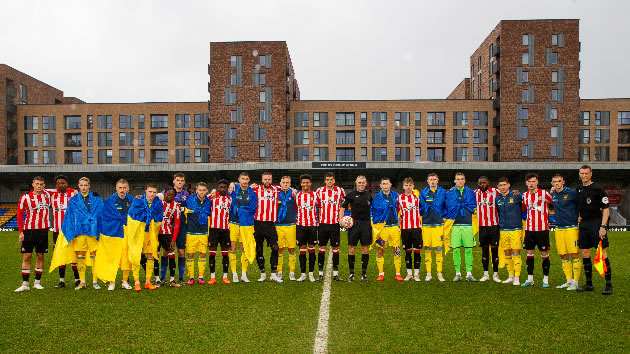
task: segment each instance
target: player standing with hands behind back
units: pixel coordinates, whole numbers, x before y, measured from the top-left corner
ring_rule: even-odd
[[[353,225],[348,231],[348,261],[350,274],[348,280],[350,282],[354,281],[355,250],[359,240],[361,243],[362,281],[368,281],[367,274],[367,268],[369,261],[369,247],[372,242],[372,232],[370,218],[370,208],[372,201],[372,196],[366,189],[367,181],[365,176],[359,175],[355,181],[356,189],[348,193],[339,211],[339,222],[345,229],[349,226],[343,222],[344,210],[348,209],[352,211]]]

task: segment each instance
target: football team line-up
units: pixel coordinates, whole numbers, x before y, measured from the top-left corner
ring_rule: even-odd
[[[272,184],[272,174],[264,171],[260,185],[250,184],[248,172],[240,173],[237,184],[221,179],[211,192],[205,182],[198,182],[192,196],[184,189],[185,175],[175,173],[172,186],[159,193],[156,184],[147,184],[145,193],[134,198],[130,195],[128,182],[122,179],[115,184],[116,192],[104,200],[90,189],[90,180],[85,177],[78,179],[78,190],[68,188],[68,177],[56,176],[54,189],[45,189],[45,180],[40,176],[33,178],[31,191],[21,196],[18,208],[19,239],[22,255],[22,284],[15,292],[30,291],[31,255],[36,252],[34,289],[43,289],[40,281],[44,268],[44,254],[48,252],[49,210],[52,210],[54,249],[49,272],[58,267],[60,281],[56,288],[65,288],[65,267],[70,264],[74,273],[75,290],[86,289],[86,266],[92,266],[92,288],[100,289],[99,280],[109,283],[108,289],[114,291],[118,270],[122,270],[122,288],[141,291],[140,268],[145,266],[146,278],[143,288],[152,290],[167,284],[172,287],[206,283],[205,273],[208,262],[210,274],[208,284],[216,284],[216,258],[219,248],[222,258],[222,283],[248,282],[247,267],[256,261],[261,272],[259,283],[267,280],[264,244],[271,248],[269,281],[283,283],[284,250],[288,251],[289,281],[322,281],[327,244],[331,245],[333,281],[344,281],[338,276],[339,263],[340,228],[347,228],[349,281],[354,281],[357,244],[361,245],[361,280],[366,282],[370,248],[376,247],[377,281],[385,280],[383,254],[387,248],[392,248],[397,281],[421,281],[419,272],[423,252],[426,271],[425,281],[432,281],[435,268],[438,281],[443,281],[443,257],[451,249],[456,273],[453,281],[477,282],[472,273],[476,232],[482,249],[483,282],[490,280],[525,287],[534,285],[535,247],[540,251],[543,275],[542,288],[549,287],[549,221],[555,222],[555,241],[567,282],[556,287],[580,292],[593,290],[592,266],[607,280],[602,294],[612,294],[611,268],[607,255],[608,200],[602,186],[592,182],[592,168],[585,165],[579,169],[580,185],[575,189],[567,188],[562,174],[553,175],[551,191],[538,189],[538,176],[532,172],[524,177],[528,189],[524,193],[511,189],[507,178],[499,177],[497,188],[489,187],[488,177],[480,177],[475,191],[466,186],[462,172],[455,173],[455,186],[448,191],[438,186],[438,175],[428,173],[426,189],[417,191],[412,178],[404,178],[402,195],[391,190],[392,182],[386,177],[381,179],[379,192],[374,196],[366,189],[367,182],[364,176],[357,176],[354,190],[347,193],[335,183],[334,173],[326,173],[323,187],[311,191],[312,176],[305,174],[298,179],[301,190],[291,189],[291,177],[282,176],[279,186]],[[527,280],[520,284],[522,262],[521,249],[525,249]],[[401,276],[401,245],[405,255],[406,277]],[[507,266],[509,278],[499,279],[498,269]],[[585,272],[586,284],[578,286],[582,266]],[[237,271],[237,254],[240,249],[241,276]],[[461,249],[464,253],[465,273],[461,273]],[[591,258],[591,248],[598,248],[594,263]],[[299,261],[300,275],[295,274],[296,257]],[[135,282],[133,288],[129,283],[130,271]],[[179,281],[175,279],[176,257]],[[316,261],[319,274],[314,275]],[[491,262],[493,274],[488,273]]]

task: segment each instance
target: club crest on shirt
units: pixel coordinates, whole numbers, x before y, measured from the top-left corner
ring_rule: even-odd
[[[591,204],[592,201],[591,198],[587,198],[586,200],[587,204]]]
[[[607,197],[603,197],[602,199],[602,203],[604,204],[608,204],[609,202],[608,198]]]

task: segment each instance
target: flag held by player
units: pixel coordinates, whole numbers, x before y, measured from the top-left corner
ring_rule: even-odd
[[[128,242],[129,251],[128,253],[129,261],[134,265],[139,265],[144,244],[145,238],[145,233],[149,233],[149,238],[157,241],[157,238],[163,217],[163,203],[159,198],[155,198],[149,207],[145,193],[140,199],[134,199],[129,209],[127,222]],[[155,260],[159,258],[156,246],[152,251],[152,255]]]
[[[607,268],[603,255],[602,241],[600,241],[596,252],[595,259],[593,264],[595,268],[602,277],[604,277],[607,270]]]

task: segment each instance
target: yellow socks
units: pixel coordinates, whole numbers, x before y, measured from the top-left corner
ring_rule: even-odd
[[[427,274],[431,274],[432,262],[432,254],[430,249],[426,249],[425,252],[425,262],[426,270]]]
[[[154,259],[152,258],[147,257],[146,266],[146,271],[145,278],[146,282],[151,282],[151,278],[153,273],[154,263]]]
[[[514,263],[512,257],[512,255],[505,255],[505,261],[509,276],[513,276],[514,274]]]
[[[246,256],[245,252],[242,252],[241,255],[241,259],[242,271],[246,271],[248,267],[249,263]]]
[[[580,277],[581,273],[582,265],[582,260],[579,256],[578,258],[572,260],[573,272],[573,279],[576,281],[578,281]]]
[[[129,275],[130,271],[128,270],[123,270],[122,273],[122,281],[127,282],[129,278]]]
[[[289,253],[289,269],[292,274],[295,270],[296,257],[295,252],[291,253],[290,251]]]
[[[205,271],[207,260],[206,255],[199,254],[198,265],[198,274],[199,278],[203,278]]]
[[[194,278],[194,257],[192,258],[187,257],[186,260],[186,267],[187,273],[189,278]]]
[[[376,261],[379,273],[380,274],[384,273],[384,258],[382,255],[381,257],[377,256]]]
[[[441,249],[439,250],[436,249],[436,263],[437,273],[442,273],[443,265],[443,254]]]
[[[140,268],[141,268],[139,264],[138,265],[134,264],[133,266],[132,264],[132,270],[134,278],[135,283],[139,283],[140,281]]]
[[[85,283],[86,273],[86,260],[85,255],[80,255],[78,256],[77,257],[77,268],[79,275],[80,280]]]
[[[519,255],[512,255],[512,259],[514,266],[514,275],[515,277],[519,277],[520,276],[522,260],[521,257],[520,253]]]
[[[282,272],[283,260],[284,256],[283,253],[280,253],[278,256],[277,271],[278,273]]]
[[[394,255],[394,262],[396,273],[396,274],[400,274],[401,264],[401,256],[399,255]]]
[[[572,266],[571,262],[568,258],[566,259],[561,259],[561,263],[566,279],[568,280],[572,279]]]
[[[236,251],[229,251],[229,259],[230,267],[233,273],[235,273],[237,272]]]

